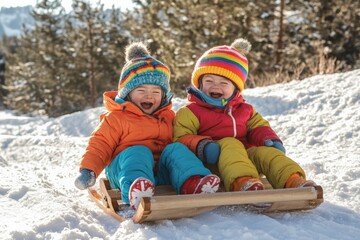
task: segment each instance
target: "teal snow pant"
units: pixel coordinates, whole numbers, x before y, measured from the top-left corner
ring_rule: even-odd
[[[204,167],[203,163],[184,145],[180,143],[173,143],[166,146],[159,159],[157,171],[155,176],[153,169],[155,164],[153,154],[148,147],[140,145],[130,147],[124,150],[113,159],[110,165],[105,168],[105,173],[110,182],[112,188],[117,188],[121,190],[122,201],[129,204],[129,189],[134,180],[140,177],[146,178],[156,185],[172,185],[173,188],[179,195],[181,187],[186,180],[191,176],[197,175],[204,176],[211,174],[210,170]]]

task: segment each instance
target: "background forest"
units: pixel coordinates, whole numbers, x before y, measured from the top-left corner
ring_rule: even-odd
[[[185,88],[190,84],[191,73],[196,60],[204,51],[213,46],[230,44],[238,37],[247,38],[252,44],[252,50],[247,56],[249,60],[249,77],[247,83],[248,88],[305,78],[314,75],[360,68],[360,1],[356,0],[270,0],[266,1],[226,0],[134,0],[135,9],[123,11],[115,8],[105,10],[101,4],[91,5],[85,0],[73,0],[73,12],[65,13],[60,0],[41,0],[33,10],[32,15],[36,23],[34,30],[24,29],[24,33],[19,37],[4,37],[0,42],[0,53],[4,55],[6,60],[5,74],[1,81],[0,101],[6,108],[16,110],[20,113],[48,115],[54,117],[101,105],[101,96],[104,91],[117,90],[118,79],[125,60],[124,47],[131,41],[145,41],[154,56],[168,65],[172,71],[171,87],[176,97],[185,97]]]

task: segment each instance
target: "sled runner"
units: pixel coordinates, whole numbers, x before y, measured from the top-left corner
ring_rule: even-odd
[[[137,212],[130,210],[130,207],[121,201],[120,189],[112,189],[108,180],[104,178],[100,178],[100,192],[94,189],[88,189],[91,198],[98,206],[108,214],[120,221],[124,221],[130,219],[137,223],[167,219],[175,219],[187,217],[192,217],[212,210],[220,206],[235,205],[246,205],[253,211],[264,213],[283,211],[293,211],[314,209],[323,202],[323,191],[321,186],[287,189],[273,189],[264,177],[262,180],[267,190],[242,192],[219,192],[212,194],[201,194],[177,195],[170,186],[157,186],[155,189],[155,194],[152,198],[147,197],[142,199]],[[126,216],[129,211],[130,215]]]

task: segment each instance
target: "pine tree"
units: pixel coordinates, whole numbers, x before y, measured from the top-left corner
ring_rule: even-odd
[[[292,66],[301,64],[305,67],[302,78],[312,74],[317,74],[322,72],[315,72],[310,69],[314,61],[322,55],[328,59],[333,58],[352,66],[356,65],[360,52],[359,29],[360,31],[360,2],[353,0],[340,1],[336,0],[293,1],[289,0],[286,5],[287,16],[285,22],[284,60],[282,63],[284,69],[291,73]],[[343,66],[339,63],[339,69]]]
[[[64,41],[61,31],[61,27],[63,23],[64,11],[58,0],[52,1],[42,0],[36,5],[36,9],[31,13],[37,23],[34,31],[26,31],[20,41],[21,48],[18,53],[17,58],[17,64],[10,66],[10,71],[14,73],[9,86],[9,93],[6,101],[9,107],[16,109],[22,112],[34,112],[43,113],[52,116],[59,116],[66,104],[62,96],[67,84],[63,61],[66,59],[63,49]]]
[[[5,94],[4,88],[5,84],[5,56],[1,49],[0,50],[0,107],[3,106],[3,101]]]
[[[337,0],[330,0],[328,1],[322,0],[312,2],[312,7],[317,13],[314,17],[314,22],[316,23],[316,27],[310,28],[314,33],[318,33],[320,35],[325,47],[327,47],[329,56],[333,56],[340,60],[346,61],[347,64],[354,65],[360,54],[360,32],[359,34],[360,26],[360,2],[355,0],[347,0],[343,1]]]
[[[67,34],[75,56],[72,61],[77,72],[76,76],[78,80],[79,85],[83,86],[83,95],[85,95],[89,106],[93,107],[97,106],[97,102],[100,97],[102,92],[117,89],[117,82],[121,66],[124,62],[123,57],[123,50],[128,41],[126,36],[122,35],[120,19],[118,17],[120,14],[119,10],[113,9],[104,13],[103,5],[91,6],[87,1],[81,0],[73,0],[74,15],[72,17],[72,21],[68,21],[67,26]]]
[[[125,63],[125,53],[124,49],[129,42],[130,34],[125,32],[125,28],[123,26],[123,13],[118,9],[113,8],[107,12],[107,16],[110,16],[106,23],[106,30],[103,34],[106,44],[103,49],[104,58],[104,62],[102,64],[102,71],[106,74],[102,80],[103,84],[98,88],[102,91],[117,90],[120,73],[122,68]]]
[[[105,12],[102,5],[98,4],[94,7],[84,0],[74,0],[73,4],[74,10],[72,15],[65,15],[59,1],[50,1],[44,0],[38,3],[32,14],[36,22],[36,28],[31,31],[26,28],[24,34],[20,39],[15,52],[9,58],[9,70],[7,75],[9,79],[7,88],[9,92],[6,102],[10,108],[25,113],[43,114],[54,117],[83,109],[87,107],[96,107],[103,91],[116,90],[120,70],[124,62],[123,52],[125,46],[128,42],[129,34],[125,35],[121,25],[121,14],[116,8]]]
[[[133,1],[139,6],[134,13],[127,15],[126,23],[129,30],[133,35],[135,39],[148,41],[149,46],[156,56],[170,66],[173,74],[171,83],[173,91],[179,94],[183,93],[184,88],[190,84],[190,79],[194,64],[199,56],[207,49],[219,45],[229,45],[236,39],[240,37],[249,39],[249,41],[253,43],[254,49],[249,56],[251,59],[251,69],[257,69],[265,59],[271,59],[268,53],[273,50],[273,43],[269,39],[272,32],[268,21],[272,21],[275,5],[273,1],[262,3],[250,1],[204,0],[182,0],[168,1],[154,0],[152,1]]]

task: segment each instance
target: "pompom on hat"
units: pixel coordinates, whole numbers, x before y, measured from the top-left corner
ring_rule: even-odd
[[[213,74],[222,76],[227,78],[233,82],[240,91],[244,90],[244,85],[248,75],[248,61],[245,55],[251,50],[251,44],[245,39],[241,38],[236,40],[229,46],[224,45],[214,47],[206,51],[197,61],[192,74],[192,83],[194,87],[199,88],[201,87],[199,81],[202,75],[207,74]]]
[[[166,95],[170,92],[170,86],[169,82],[171,73],[169,68],[164,64],[151,56],[147,48],[144,44],[140,42],[136,42],[129,45],[125,48],[126,62],[121,73],[118,88],[118,93],[117,97],[123,99],[134,89],[142,85],[147,84],[156,85],[160,86]]]

